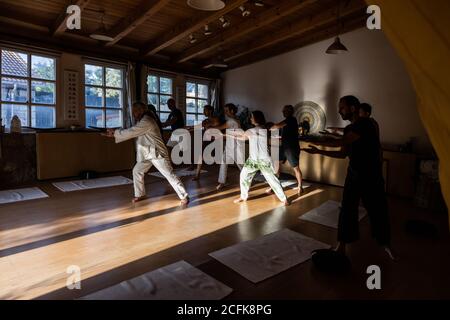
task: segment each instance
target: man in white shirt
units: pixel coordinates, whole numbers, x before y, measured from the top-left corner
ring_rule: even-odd
[[[118,143],[131,139],[136,138],[137,163],[133,169],[134,195],[133,202],[137,202],[146,199],[145,185],[144,182],[145,173],[154,165],[168,181],[174,189],[181,201],[182,206],[189,202],[189,198],[183,184],[178,177],[174,173],[167,148],[163,140],[157,123],[145,104],[137,102],[133,104],[132,110],[133,116],[137,123],[132,127],[128,129],[107,129],[106,136],[115,138],[115,142]]]

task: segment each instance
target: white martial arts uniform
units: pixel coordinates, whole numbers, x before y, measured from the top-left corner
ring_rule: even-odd
[[[257,172],[260,171],[280,201],[285,202],[287,199],[280,182],[274,172],[272,160],[269,154],[268,143],[267,130],[260,128],[253,128],[246,131],[245,135],[249,140],[249,156],[241,172],[240,177],[241,199],[246,200],[248,199],[248,193],[253,179]]]
[[[175,175],[169,158],[169,154],[163,140],[158,126],[155,120],[148,115],[144,115],[144,117],[134,126],[128,129],[119,129],[114,132],[115,142],[118,143],[131,139],[136,138],[137,163],[133,169],[133,177],[135,197],[142,197],[146,195],[144,181],[145,173],[154,165],[157,169],[168,181],[174,189],[180,199],[185,199],[188,195],[180,179]]]
[[[222,162],[220,166],[219,176],[218,181],[221,184],[225,184],[227,180],[227,174],[228,164],[236,163],[239,169],[242,170],[243,165],[238,161],[243,161],[244,156],[241,151],[243,145],[245,154],[245,146],[242,141],[235,139],[226,139],[226,144]],[[227,122],[227,129],[234,130],[240,128],[239,122],[232,118],[228,118],[226,124]]]

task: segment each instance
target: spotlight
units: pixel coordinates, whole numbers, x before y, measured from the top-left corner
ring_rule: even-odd
[[[246,17],[250,15],[252,13],[243,6],[240,6],[239,9],[241,10],[243,18],[244,17]]]
[[[222,24],[222,27],[225,28],[229,27],[231,23],[222,16],[222,17],[219,18],[219,20]]]
[[[208,25],[205,25],[204,30],[204,35],[207,36],[211,35],[212,33],[212,31],[210,30]]]
[[[254,5],[259,7],[263,7],[265,6],[264,2],[259,0],[255,0],[254,3]]]
[[[195,34],[190,34],[189,38],[189,42],[192,44],[196,43],[197,41],[197,40],[194,35]]]

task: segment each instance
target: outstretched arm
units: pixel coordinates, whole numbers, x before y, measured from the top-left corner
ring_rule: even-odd
[[[332,141],[327,141],[319,142],[321,141],[316,142],[312,142],[313,144],[321,146],[334,147],[343,147],[351,145],[354,142],[360,138],[360,137],[361,136],[354,132],[349,132],[346,134],[340,139],[335,139]]]
[[[159,132],[159,128],[156,123],[156,121],[147,119],[148,118],[143,118],[134,126],[128,129],[121,129],[115,130],[113,135],[115,139],[115,142],[118,143],[131,139],[135,138],[142,135],[151,130]]]
[[[343,146],[339,151],[330,151],[318,149],[317,147],[310,145],[309,144],[309,148],[305,149],[301,149],[301,150],[311,154],[318,154],[334,158],[342,159],[346,158],[347,154],[346,150]]]
[[[286,126],[286,121],[284,120],[278,123],[273,125],[270,129],[281,129]]]

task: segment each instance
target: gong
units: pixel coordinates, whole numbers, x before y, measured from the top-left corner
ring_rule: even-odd
[[[313,133],[317,133],[324,130],[326,126],[326,116],[324,111],[322,107],[314,102],[308,101],[298,103],[295,107],[294,116],[296,117],[300,127],[304,121],[308,121],[310,129],[309,132],[313,134]]]

